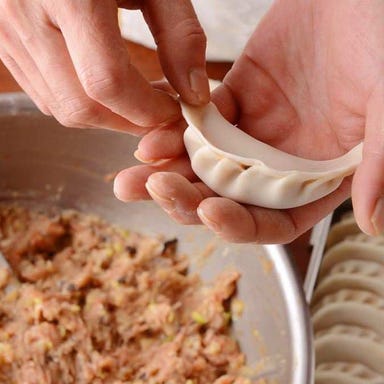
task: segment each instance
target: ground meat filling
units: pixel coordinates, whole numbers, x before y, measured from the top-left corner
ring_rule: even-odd
[[[113,384],[211,384],[247,384],[249,380],[241,377],[239,373],[244,364],[244,356],[229,332],[231,315],[228,303],[234,293],[239,274],[234,270],[224,272],[210,285],[203,285],[196,275],[188,274],[188,259],[177,252],[177,241],[146,237],[111,225],[97,218],[70,211],[49,214],[12,206],[2,206],[0,210],[0,249],[12,266],[14,274],[5,268],[0,271],[0,382],[31,384]]]

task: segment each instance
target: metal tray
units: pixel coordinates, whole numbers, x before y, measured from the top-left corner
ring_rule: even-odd
[[[97,214],[108,220],[131,229],[147,233],[161,233],[170,238],[178,237],[181,251],[191,256],[193,267],[199,269],[204,279],[210,279],[226,266],[235,266],[242,274],[237,295],[245,302],[244,314],[234,325],[233,330],[247,356],[248,364],[253,366],[255,375],[268,377],[267,382],[286,384],[310,384],[313,379],[312,331],[303,292],[284,248],[276,245],[264,246],[251,244],[243,245],[231,245],[216,238],[202,226],[182,226],[173,222],[151,202],[123,204],[114,198],[111,183],[106,181],[105,176],[115,171],[133,164],[135,160],[132,155],[138,140],[129,135],[103,130],[70,129],[62,127],[53,119],[42,115],[23,93],[0,95],[0,201],[19,201],[42,205],[54,205],[73,208]],[[201,264],[202,256],[208,247],[212,248],[211,255]]]

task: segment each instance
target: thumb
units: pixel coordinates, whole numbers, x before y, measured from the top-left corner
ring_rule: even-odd
[[[368,234],[373,235],[378,235],[384,232],[384,85],[380,89],[376,89],[370,98],[368,103],[363,154],[363,159],[354,176],[352,187],[352,197],[355,215],[357,222],[362,230]]]

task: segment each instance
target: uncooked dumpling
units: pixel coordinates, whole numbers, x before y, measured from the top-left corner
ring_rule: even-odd
[[[340,274],[336,275],[330,276],[322,281],[317,288],[315,294],[313,298],[313,303],[315,303],[324,296],[335,292],[339,290],[346,289],[351,289],[364,290],[380,295],[384,296],[384,281],[379,279],[373,279],[365,276],[357,275]]]
[[[311,307],[315,342],[316,360],[315,384],[384,384],[384,326],[384,236],[373,238],[368,236],[360,231],[351,212],[342,217],[340,221],[333,225],[328,235],[326,251],[322,264],[316,289],[312,298]]]
[[[212,102],[203,107],[194,107],[181,103],[184,117],[189,125],[184,134],[184,142],[189,155],[194,172],[216,193],[242,203],[271,208],[282,209],[301,206],[321,198],[337,189],[340,185],[344,177],[352,174],[362,159],[362,143],[344,155],[336,159],[321,161],[308,160],[288,154],[257,140],[231,124],[222,116]]]
[[[384,265],[376,262],[363,260],[352,260],[343,261],[335,265],[330,269],[325,278],[329,275],[350,274],[355,275],[359,275],[371,278],[379,278],[384,283]]]
[[[321,298],[325,296],[343,289],[350,289],[365,290],[376,294],[384,298],[384,266],[378,263],[358,260],[348,260],[335,265],[319,282],[314,293],[312,300],[312,305],[316,304]]]
[[[383,362],[384,350],[384,345],[380,342],[371,339],[370,337],[362,336],[353,333],[340,333],[332,330],[329,332],[325,332],[320,336],[316,337],[314,345],[315,345],[316,364],[330,363],[338,361],[353,363],[357,363],[358,362],[366,366],[371,370],[376,372],[381,375],[384,375],[384,366]]]
[[[346,289],[333,294],[328,295],[321,299],[312,309],[312,321],[315,332],[340,324],[349,325],[353,325],[373,330],[384,338],[384,299],[377,295],[366,291]]]
[[[329,232],[326,244],[326,248],[329,248],[334,245],[344,240],[351,235],[361,234],[361,232],[352,213],[346,216],[340,221],[334,224],[331,228]]]
[[[327,363],[320,364],[316,367],[315,380],[315,384],[384,384],[384,376],[381,375],[367,367],[361,364],[357,363],[335,362]]]
[[[384,265],[384,256],[383,247],[367,242],[359,242],[351,240],[344,240],[330,248],[325,255],[319,273],[319,278],[322,279],[329,271],[332,267],[341,262],[351,260],[372,261]]]

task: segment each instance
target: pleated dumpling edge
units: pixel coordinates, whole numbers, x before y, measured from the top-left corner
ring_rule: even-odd
[[[268,208],[281,209],[291,208],[304,205],[319,199],[329,194],[338,188],[346,176],[353,174],[362,157],[362,142],[344,155],[336,159],[321,161],[310,160],[297,157],[279,150],[255,139],[224,119],[214,104],[210,103],[203,107],[194,107],[181,103],[183,115],[188,124],[187,128],[184,134],[184,143],[191,161],[192,168],[199,178],[216,193],[221,196],[226,197],[241,203],[255,205]]]

